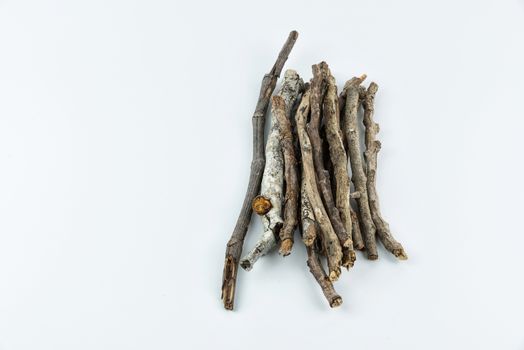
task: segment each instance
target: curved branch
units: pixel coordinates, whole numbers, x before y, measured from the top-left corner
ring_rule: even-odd
[[[376,226],[378,236],[385,248],[401,260],[407,260],[407,255],[402,246],[392,235],[388,224],[382,217],[379,206],[379,200],[376,189],[377,156],[381,146],[380,142],[376,139],[376,135],[379,131],[379,125],[373,121],[374,111],[374,98],[379,86],[372,81],[364,95],[363,103],[364,111],[364,117],[363,121],[366,129],[365,136],[365,140],[366,150],[364,154],[367,162],[367,189],[369,200],[369,204],[373,220]]]

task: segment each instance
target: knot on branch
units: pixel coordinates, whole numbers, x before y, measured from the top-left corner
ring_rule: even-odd
[[[271,201],[267,198],[261,195],[255,197],[252,203],[252,207],[254,212],[259,215],[263,215],[267,214],[272,207]]]

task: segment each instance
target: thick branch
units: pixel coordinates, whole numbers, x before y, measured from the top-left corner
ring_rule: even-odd
[[[363,103],[364,111],[364,117],[363,121],[366,128],[365,137],[366,150],[364,154],[367,162],[367,188],[369,200],[369,204],[373,220],[376,226],[378,236],[385,248],[401,260],[407,259],[407,255],[400,243],[396,241],[392,235],[388,223],[382,217],[379,206],[379,200],[376,189],[377,156],[381,146],[380,142],[376,139],[376,135],[379,131],[379,125],[373,121],[374,111],[374,98],[379,86],[372,81],[364,95]]]
[[[226,248],[222,282],[222,293],[221,297],[225,308],[229,310],[233,310],[239,259],[241,255],[243,244],[251,216],[252,208],[252,201],[259,191],[265,162],[264,151],[264,130],[265,116],[270,98],[276,85],[277,80],[281,73],[283,67],[297,39],[298,35],[297,31],[292,31],[289,35],[274,65],[269,73],[265,75],[262,81],[258,100],[255,111],[252,117],[253,131],[253,154],[248,187],[238,219]]]
[[[316,170],[318,186],[322,195],[323,202],[334,230],[338,237],[342,246],[352,248],[352,242],[351,238],[348,234],[341,219],[339,211],[335,205],[333,197],[331,182],[329,176],[329,172],[325,169],[322,149],[323,149],[322,141],[319,130],[320,129],[321,111],[324,95],[327,85],[327,78],[330,73],[327,65],[324,61],[317,65],[313,65],[313,80],[311,86],[311,119],[307,127],[307,131],[312,145],[314,165]]]
[[[329,267],[329,277],[331,281],[337,280],[340,274],[340,267],[342,255],[341,247],[338,238],[335,233],[323,204],[318,190],[312,152],[312,147],[306,129],[306,120],[309,112],[310,98],[310,93],[307,89],[303,96],[299,107],[296,114],[297,130],[300,143],[302,159],[302,175],[305,182],[305,191],[313,209],[315,220],[318,222],[320,229],[319,233],[322,238],[323,247],[326,253]]]
[[[361,227],[367,251],[368,259],[373,260],[377,259],[378,255],[375,238],[376,229],[372,219],[368,201],[367,187],[367,181],[360,146],[360,138],[358,130],[359,128],[357,117],[359,102],[359,87],[365,76],[358,78],[354,78],[347,82],[344,88],[346,96],[346,100],[344,124],[344,130],[348,144],[349,155],[352,173],[352,179],[354,183],[356,192],[359,192],[359,196],[356,200],[358,204]]]

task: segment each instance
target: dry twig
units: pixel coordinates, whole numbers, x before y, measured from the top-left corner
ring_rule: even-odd
[[[312,148],[306,128],[306,121],[309,113],[310,99],[310,92],[308,88],[303,96],[295,117],[296,119],[298,137],[300,142],[302,161],[302,173],[304,184],[304,190],[311,204],[314,214],[315,219],[319,226],[322,239],[323,247],[327,256],[329,271],[329,279],[333,281],[337,280],[340,274],[340,267],[342,255],[341,247],[338,238],[335,233],[323,204],[318,190],[314,165],[313,160]]]
[[[348,171],[347,155],[344,148],[339,121],[337,89],[334,76],[329,75],[327,81],[327,90],[324,100],[323,109],[326,137],[329,147],[329,153],[333,169],[333,178],[335,182],[335,205],[339,212],[342,222],[349,237],[351,237],[352,231],[352,222],[350,214],[350,181]],[[356,257],[351,238],[349,238],[344,250],[343,266],[348,267],[353,266]]]
[[[252,250],[241,259],[240,264],[246,270],[251,270],[257,260],[266,254],[276,246],[276,240],[283,225],[282,212],[282,205],[284,189],[284,162],[282,148],[282,137],[277,116],[280,112],[285,116],[291,112],[291,108],[302,88],[303,82],[295,71],[291,70],[287,70],[285,74],[283,83],[279,93],[283,103],[279,105],[272,104],[271,123],[271,127],[266,145],[266,162],[263,175],[261,187],[261,194],[255,200],[253,204],[256,206],[262,201],[266,200],[270,203],[269,210],[261,215],[264,231]]]
[[[345,115],[343,128],[346,136],[352,173],[352,178],[358,197],[356,200],[358,204],[359,216],[367,253],[368,259],[373,260],[377,259],[378,255],[375,238],[376,229],[371,216],[369,205],[366,185],[367,181],[360,147],[360,140],[357,117],[359,102],[359,86],[365,78],[365,75],[359,78],[354,78],[347,82],[344,87],[346,98]]]
[[[322,140],[320,134],[321,107],[323,103],[324,94],[326,89],[327,78],[330,73],[327,65],[324,61],[317,65],[313,65],[313,79],[311,85],[311,118],[307,126],[307,132],[311,142],[318,187],[322,195],[323,202],[334,230],[340,241],[341,245],[348,248],[352,247],[352,241],[345,228],[333,198],[332,189],[329,173],[325,168],[324,164]]]
[[[272,101],[280,130],[281,144],[284,157],[285,181],[285,192],[284,223],[280,233],[281,246],[280,247],[280,253],[285,256],[290,254],[294,242],[293,235],[298,222],[298,206],[299,186],[297,170],[297,163],[293,141],[292,126],[288,115],[286,115],[286,104],[283,98],[279,96],[273,96]]]
[[[274,65],[268,74],[265,75],[262,81],[259,97],[255,111],[252,117],[253,131],[253,153],[249,183],[240,213],[235,227],[226,248],[222,282],[222,293],[221,297],[225,308],[229,310],[233,310],[239,259],[242,252],[242,247],[250,220],[252,209],[252,202],[259,190],[263,171],[265,163],[264,150],[264,133],[265,115],[269,102],[270,97],[276,85],[277,80],[290,53],[297,39],[298,35],[297,31],[292,31],[289,35]]]
[[[400,243],[396,241],[392,235],[388,223],[382,217],[379,206],[379,201],[376,189],[377,155],[381,147],[380,141],[376,140],[376,135],[379,131],[379,125],[373,121],[374,111],[374,98],[379,86],[372,81],[363,97],[364,116],[363,121],[366,129],[365,138],[366,150],[364,154],[367,162],[367,188],[369,200],[369,204],[373,220],[376,226],[377,234],[385,248],[401,260],[407,260],[407,255]]]

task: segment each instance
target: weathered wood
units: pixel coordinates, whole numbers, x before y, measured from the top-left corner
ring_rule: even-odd
[[[358,206],[360,222],[365,244],[368,259],[372,260],[376,260],[378,256],[375,237],[376,229],[370,213],[367,191],[367,180],[364,167],[360,145],[359,127],[357,118],[359,102],[359,86],[365,78],[365,76],[358,78],[353,78],[346,83],[344,88],[346,97],[345,113],[343,129],[346,136],[352,173],[352,180],[358,193],[358,198],[356,198]]]
[[[324,61],[319,64],[312,66],[313,72],[313,79],[311,85],[311,117],[307,127],[307,132],[311,142],[315,169],[317,177],[317,182],[325,207],[334,230],[339,239],[342,246],[350,248],[352,244],[351,238],[348,234],[341,219],[339,211],[336,206],[334,201],[329,173],[325,168],[323,154],[323,148],[322,141],[320,134],[321,109],[327,85],[327,79],[330,74],[328,66]]]
[[[350,211],[350,178],[349,180],[347,157],[342,138],[342,133],[339,122],[339,111],[336,82],[334,77],[330,74],[327,78],[327,88],[323,105],[323,115],[326,135],[333,172],[332,178],[335,183],[335,205],[338,210],[346,232],[349,237],[344,250],[343,266],[348,267],[353,266],[356,256],[353,247],[353,243],[351,238],[352,230],[352,225]]]
[[[318,228],[315,219],[313,210],[306,190],[306,185],[305,178],[306,177],[302,176],[301,185],[301,215],[302,233],[303,231],[302,239],[305,245],[309,247],[313,245],[318,233]]]
[[[292,31],[289,36],[280,52],[276,61],[269,73],[265,75],[262,81],[258,101],[252,118],[253,130],[253,153],[248,186],[241,210],[235,226],[226,248],[221,290],[222,294],[221,296],[225,309],[232,310],[234,306],[234,301],[239,259],[241,255],[243,244],[252,213],[252,201],[259,191],[265,162],[264,149],[264,132],[265,116],[269,101],[285,63],[298,37],[297,31]]]
[[[284,224],[279,234],[281,243],[279,252],[284,256],[290,255],[294,242],[293,235],[298,223],[298,209],[299,183],[297,171],[297,163],[293,141],[293,134],[290,119],[286,112],[286,104],[284,100],[281,96],[273,96],[272,101],[280,130],[281,141],[281,145],[284,157],[285,188],[284,211]]]
[[[362,236],[359,221],[358,215],[357,214],[351,206],[350,207],[350,213],[352,220],[352,237],[354,245],[354,249],[360,250],[364,250],[365,248],[364,242]]]
[[[311,273],[314,277],[321,288],[323,293],[329,304],[333,308],[341,305],[343,301],[341,296],[336,292],[331,281],[326,274],[322,266],[317,253],[316,248],[317,247],[311,246],[306,247],[308,256],[307,264]]]
[[[306,122],[310,107],[310,91],[308,88],[303,96],[295,117],[297,126],[297,131],[301,149],[302,163],[302,174],[304,181],[305,192],[313,210],[315,219],[318,224],[320,229],[316,236],[322,237],[323,247],[327,256],[329,271],[329,279],[333,281],[337,280],[340,274],[340,268],[342,256],[342,252],[339,240],[333,229],[317,187],[316,175],[313,158],[312,147],[306,128]]]
[[[380,141],[376,140],[376,135],[379,131],[379,125],[374,120],[374,98],[379,86],[372,81],[369,86],[363,97],[363,101],[364,113],[363,122],[365,126],[365,140],[366,150],[364,154],[366,159],[367,169],[367,189],[370,209],[376,228],[378,237],[383,244],[385,248],[401,260],[407,260],[407,255],[402,246],[392,235],[388,224],[383,218],[379,206],[379,200],[376,187],[377,160],[381,145]]]
[[[272,104],[271,123],[271,127],[266,145],[266,162],[261,185],[261,196],[268,199],[271,203],[271,207],[268,212],[261,216],[264,231],[252,250],[241,259],[240,263],[241,267],[248,271],[251,270],[258,259],[266,254],[276,246],[278,237],[284,222],[282,218],[282,205],[284,193],[284,161],[282,147],[282,139],[281,130],[277,116],[281,112],[285,116],[291,112],[291,109],[302,88],[303,83],[298,74],[293,70],[287,70],[284,76],[282,86],[278,93],[284,105]]]

